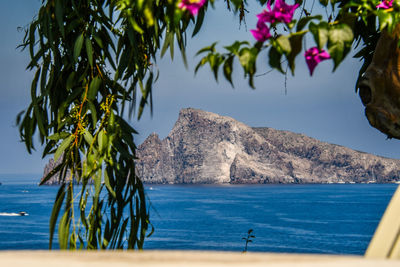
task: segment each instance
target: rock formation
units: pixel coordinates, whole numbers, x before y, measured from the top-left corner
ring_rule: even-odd
[[[313,138],[300,134],[268,128],[252,128],[229,117],[222,116],[209,112],[189,108],[181,110],[179,117],[172,130],[166,138],[162,140],[154,132],[138,147],[136,167],[139,176],[146,183],[176,184],[181,183],[231,183],[235,184],[282,183],[349,183],[373,182],[382,183],[400,181],[400,160],[390,159],[357,151],[341,146],[319,141]]]

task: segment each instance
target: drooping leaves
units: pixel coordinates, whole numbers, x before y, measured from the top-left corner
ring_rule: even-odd
[[[48,181],[55,174],[59,176],[59,181],[62,185],[55,201],[50,222],[50,248],[53,243],[54,232],[58,221],[58,237],[61,248],[75,249],[79,247],[91,249],[104,248],[142,248],[149,221],[149,217],[143,185],[135,173],[135,145],[133,135],[137,132],[125,121],[123,109],[126,102],[134,108],[139,87],[138,118],[142,115],[146,105],[152,106],[152,85],[154,81],[153,63],[156,59],[156,53],[169,51],[173,57],[175,41],[185,62],[186,30],[192,20],[181,12],[176,13],[176,0],[166,3],[158,1],[89,1],[45,0],[36,17],[28,28],[22,48],[28,48],[32,59],[27,68],[36,72],[31,87],[31,103],[26,111],[19,116],[18,122],[21,137],[29,152],[33,147],[33,140],[36,130],[39,130],[41,143],[45,146],[43,156],[54,155],[55,161],[61,162],[42,180],[42,184]],[[81,190],[78,201],[74,203],[74,190]],[[196,31],[201,28],[202,20],[199,16]],[[78,221],[75,213],[74,205],[78,205]],[[75,189],[75,183],[80,183],[81,187]],[[164,50],[160,46],[164,40]]]

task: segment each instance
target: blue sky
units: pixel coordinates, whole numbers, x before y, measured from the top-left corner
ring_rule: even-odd
[[[398,140],[387,140],[386,136],[370,126],[364,115],[364,109],[359,98],[355,92],[354,87],[360,63],[349,56],[336,72],[332,73],[332,62],[326,61],[320,64],[314,72],[314,76],[310,77],[303,57],[299,56],[295,78],[289,74],[286,81],[287,89],[285,93],[285,76],[275,71],[256,78],[256,90],[252,90],[243,78],[243,74],[238,67],[234,72],[235,89],[222,79],[217,84],[208,68],[204,68],[194,77],[193,69],[199,58],[194,56],[197,50],[218,40],[220,45],[230,45],[234,39],[254,41],[248,30],[255,27],[255,15],[262,9],[256,6],[251,8],[247,18],[247,32],[244,24],[240,26],[238,20],[223,8],[223,0],[217,2],[217,11],[207,13],[204,29],[195,38],[188,41],[189,70],[184,68],[179,54],[176,53],[173,63],[168,55],[157,61],[156,67],[160,70],[160,77],[154,87],[154,113],[151,119],[148,108],[140,122],[132,118],[131,123],[140,132],[135,141],[140,144],[152,132],[157,132],[161,137],[165,137],[173,126],[181,108],[194,107],[232,117],[249,125],[271,127],[305,134],[320,140],[387,157],[400,158],[400,144]],[[12,173],[17,174],[31,173],[41,175],[46,160],[41,159],[42,149],[37,141],[37,152],[30,155],[26,152],[24,144],[19,142],[18,131],[15,125],[15,118],[18,112],[25,108],[29,102],[29,91],[32,74],[25,70],[29,57],[27,53],[19,51],[16,47],[22,40],[23,33],[17,31],[17,27],[27,25],[38,10],[41,1],[37,0],[0,1],[0,9],[3,13],[0,17],[0,76],[2,95],[0,99],[0,122],[1,128],[0,149],[0,174]],[[266,55],[258,61],[258,70],[260,74],[269,70]],[[313,46],[312,40],[307,40],[307,46]],[[32,177],[38,179],[37,175]]]

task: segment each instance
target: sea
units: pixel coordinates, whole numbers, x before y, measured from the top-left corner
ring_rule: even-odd
[[[146,185],[146,192],[149,200],[151,221],[154,227],[154,234],[145,240],[144,250],[187,250],[244,251],[247,234],[251,228],[254,236],[248,244],[247,251],[258,252],[310,253],[325,254],[343,254],[360,255],[364,254],[370,240],[388,203],[397,187],[395,184],[301,184],[297,185]],[[49,230],[48,225],[52,207],[58,188],[53,186],[39,186],[31,179],[14,176],[0,176],[0,250],[43,250],[48,249]],[[26,212],[28,216],[18,216],[20,211]]]

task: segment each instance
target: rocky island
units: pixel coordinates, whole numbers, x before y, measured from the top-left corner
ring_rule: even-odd
[[[210,183],[221,184],[225,183],[236,184],[293,183],[381,183],[398,182],[400,178],[400,160],[385,158],[350,149],[342,146],[319,141],[313,138],[300,134],[268,128],[253,128],[231,118],[192,108],[188,108],[180,111],[179,117],[172,130],[165,139],[161,140],[154,132],[137,148],[137,172],[145,183],[172,184],[183,184]]]
[[[153,184],[225,184],[304,183],[391,183],[400,181],[400,160],[381,157],[340,146],[320,141],[302,134],[268,128],[256,128],[248,126],[232,118],[192,108],[188,108],[180,111],[178,119],[168,136],[162,140],[153,132],[137,149],[136,169],[143,182]],[[51,159],[44,169],[44,178],[58,163]],[[59,183],[59,174],[55,174],[46,184],[54,185]]]

